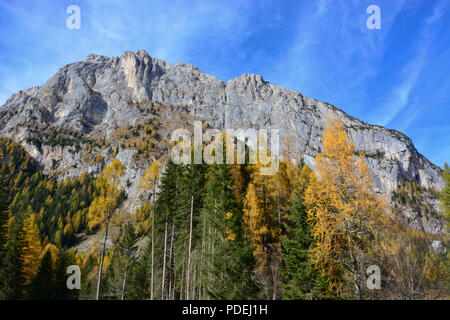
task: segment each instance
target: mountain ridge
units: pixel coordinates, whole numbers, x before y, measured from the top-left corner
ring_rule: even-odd
[[[43,85],[20,91],[12,95],[0,109],[0,136],[6,136],[22,144],[29,153],[49,172],[56,171],[60,177],[73,176],[85,171],[97,173],[101,166],[91,166],[81,162],[81,155],[86,149],[83,141],[86,137],[101,136],[105,139],[110,139],[120,127],[136,125],[145,116],[150,104],[157,103],[162,112],[148,116],[172,122],[169,106],[187,106],[181,113],[206,122],[213,127],[219,129],[246,127],[271,129],[276,128],[280,130],[280,141],[286,136],[293,138],[295,149],[310,167],[314,167],[314,158],[321,150],[321,138],[328,118],[337,117],[344,123],[347,133],[359,151],[365,154],[374,179],[376,189],[387,194],[397,189],[403,181],[415,182],[426,188],[441,190],[445,184],[440,175],[443,170],[419,153],[408,136],[398,131],[367,123],[349,115],[342,110],[328,103],[315,100],[300,93],[268,82],[261,75],[245,74],[225,82],[203,72],[195,66],[180,62],[174,65],[150,56],[146,51],[140,50],[135,53],[126,50],[120,57],[108,57],[90,53],[84,61],[71,63],[63,67]],[[133,147],[119,149],[117,156],[137,169],[126,177],[132,180],[131,198],[137,198],[140,192],[137,187],[144,168],[133,161]],[[51,137],[52,129],[58,133],[66,131],[69,140],[79,140],[80,150],[55,144]],[[36,140],[43,133],[49,132],[51,145]],[[98,152],[110,161],[107,149],[99,147],[92,152]],[[138,205],[131,205],[131,212]]]

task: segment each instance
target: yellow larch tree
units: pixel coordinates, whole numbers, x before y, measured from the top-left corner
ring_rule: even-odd
[[[31,207],[28,207],[24,217],[23,230],[23,234],[21,250],[21,255],[23,263],[22,266],[22,271],[25,281],[25,285],[29,284],[33,278],[37,270],[39,263],[40,254],[42,249],[40,240],[39,231],[36,220],[36,214],[32,212]]]
[[[280,214],[279,201],[277,185],[277,174],[271,175],[261,175],[260,171],[261,166],[259,162],[258,164],[248,166],[251,174],[246,196],[244,200],[243,217],[244,223],[248,231],[249,237],[254,249],[254,255],[257,261],[257,274],[260,282],[263,287],[266,299],[275,299],[280,297],[280,291],[278,286],[279,268],[280,260],[279,251],[281,244],[280,236],[281,234],[281,226],[279,218]]]
[[[49,251],[50,251],[51,258],[53,266],[55,269],[59,254],[59,249],[54,245],[50,243],[49,243],[47,244],[46,244],[42,251],[40,255],[40,260],[44,257],[48,250]]]
[[[152,203],[150,216],[151,220],[151,241],[152,245],[151,256],[151,287],[150,291],[151,295],[151,301],[154,297],[154,246],[155,242],[154,235],[155,234],[154,229],[154,212],[155,206],[154,206],[156,198],[156,188],[158,183],[159,183],[161,167],[159,161],[154,161],[146,171],[144,175],[141,179],[139,187],[152,192],[151,197],[152,195]]]
[[[119,203],[122,192],[119,188],[120,178],[124,174],[125,168],[122,164],[119,159],[115,158],[112,162],[102,173],[97,179],[96,184],[101,193],[96,197],[91,204],[88,213],[88,220],[89,218],[88,226],[91,230],[104,223],[105,227],[105,232],[101,252],[97,288],[96,299],[99,300],[100,291],[100,287],[103,268],[104,259],[106,248],[106,243],[108,234],[109,224],[113,214]]]
[[[362,294],[366,266],[364,265],[371,251],[371,247],[377,237],[378,231],[382,229],[387,217],[385,201],[374,192],[371,174],[362,155],[356,155],[354,143],[349,140],[344,130],[343,124],[337,120],[330,120],[323,136],[323,150],[316,158],[315,172],[306,191],[305,202],[308,208],[308,216],[313,226],[312,233],[317,242],[317,246],[312,249],[310,254],[318,269],[329,277],[330,290],[342,296],[343,285],[347,280],[354,285],[357,299],[362,298]]]

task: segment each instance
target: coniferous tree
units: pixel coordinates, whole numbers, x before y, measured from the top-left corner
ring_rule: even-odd
[[[150,299],[153,300],[154,296],[154,267],[155,261],[154,257],[155,243],[155,220],[154,215],[155,211],[156,189],[158,183],[160,178],[160,172],[161,168],[159,162],[160,161],[154,161],[141,179],[141,187],[152,192],[151,197],[151,249],[151,285],[150,283],[151,291],[151,295]]]
[[[22,272],[22,261],[20,253],[20,245],[19,240],[15,237],[11,237],[8,241],[3,257],[0,261],[0,300],[15,300],[23,298],[22,292],[24,287],[24,280]]]
[[[161,181],[160,188],[155,206],[155,232],[154,236],[155,242],[154,252],[155,256],[155,268],[158,267],[158,270],[153,271],[159,273],[159,283],[154,282],[155,291],[160,288],[160,298],[165,299],[165,293],[167,282],[167,272],[168,274],[167,261],[168,259],[167,252],[168,227],[177,222],[177,213],[180,209],[179,202],[179,187],[182,174],[182,166],[174,163],[170,159],[166,165],[161,176]]]
[[[151,279],[152,253],[152,246],[149,242],[143,253],[139,258],[133,271],[130,276],[129,284],[128,288],[129,292],[128,298],[135,300],[146,300],[152,298]]]
[[[6,176],[2,174],[0,176],[0,260],[5,249],[8,237],[8,228],[7,226],[9,218],[9,201],[8,197]]]
[[[356,298],[362,299],[365,286],[366,268],[365,263],[370,257],[375,240],[379,233],[383,231],[383,227],[386,223],[386,204],[374,191],[371,174],[363,157],[355,155],[355,144],[348,140],[342,123],[336,120],[330,122],[323,136],[323,150],[316,158],[316,175],[312,176],[305,194],[305,202],[308,208],[308,215],[312,222],[312,233],[317,242],[310,252],[319,269],[327,274],[330,286],[330,291],[343,295],[344,284],[349,276],[353,285]]]
[[[24,217],[23,228],[21,232],[24,235],[21,238],[21,258],[23,262],[22,267],[22,271],[25,281],[25,285],[29,284],[35,275],[36,272],[39,265],[39,259],[42,248],[41,245],[39,231],[36,221],[36,215],[29,206]]]
[[[98,272],[96,268],[98,256],[95,254],[88,254],[84,259],[80,260],[80,265],[82,277],[81,278],[81,288],[79,291],[79,298],[82,300],[90,300],[96,298],[96,287],[97,289],[96,275]]]
[[[50,300],[55,298],[55,279],[53,269],[53,264],[50,250],[47,250],[40,262],[38,269],[35,276],[32,280],[29,286],[27,295],[28,299],[37,300]]]
[[[105,234],[103,239],[101,252],[100,255],[100,261],[96,297],[97,301],[100,297],[100,292],[102,277],[104,258],[106,251],[106,241],[108,236],[109,226],[112,216],[121,199],[122,192],[119,188],[120,178],[124,173],[125,168],[121,163],[119,159],[115,159],[101,174],[98,180],[98,186],[101,191],[100,196],[93,201],[89,210],[89,215],[92,220],[90,223],[90,229],[104,222],[105,226]]]
[[[249,238],[252,244],[257,262],[256,274],[262,290],[262,296],[266,299],[277,299],[280,295],[278,284],[279,284],[279,273],[280,259],[279,254],[280,244],[281,226],[278,219],[278,208],[276,182],[276,178],[274,175],[266,176],[260,175],[261,165],[252,165],[251,183],[248,186],[244,201],[243,218],[244,222],[249,234]]]
[[[129,281],[130,275],[135,265],[136,260],[135,255],[136,248],[135,245],[137,240],[133,224],[127,223],[123,234],[120,240],[113,249],[113,253],[110,265],[109,264],[107,276],[105,281],[107,284],[108,293],[112,294],[119,299],[124,300],[127,292],[127,287],[129,287]]]
[[[216,299],[249,299],[257,297],[258,288],[255,282],[253,273],[255,266],[255,261],[252,248],[248,239],[245,234],[241,213],[238,207],[237,202],[233,195],[233,188],[234,182],[228,165],[213,164],[209,167],[203,207],[203,214],[207,216],[208,227],[207,248],[207,259],[206,272],[204,276],[204,281],[209,297]]]
[[[179,189],[179,209],[177,219],[180,225],[182,225],[188,222],[186,231],[188,232],[186,241],[187,240],[188,245],[187,250],[186,273],[186,299],[191,299],[191,286],[193,286],[197,279],[192,279],[192,256],[194,248],[197,246],[200,232],[195,232],[201,230],[200,221],[199,221],[202,205],[202,200],[205,181],[206,165],[202,164],[190,164],[185,166]]]
[[[288,217],[288,221],[285,225],[287,235],[282,240],[283,249],[281,254],[283,259],[284,265],[282,269],[282,273],[284,281],[281,285],[282,287],[283,299],[319,299],[325,297],[325,293],[328,288],[328,284],[324,276],[320,275],[314,268],[315,264],[309,257],[309,251],[315,244],[311,231],[311,225],[308,219],[307,209],[304,199],[305,191],[308,185],[312,171],[304,164],[297,179],[297,186]]]
[[[70,250],[61,250],[58,254],[57,260],[55,266],[55,281],[54,298],[58,300],[74,300],[78,299],[79,290],[75,289],[70,290],[67,286],[67,281],[68,277],[67,272],[67,268],[71,265],[77,265],[74,252],[71,248]]]
[[[169,160],[161,176],[161,181],[155,208],[155,257],[159,282],[156,287],[161,290],[158,295],[162,299],[186,298],[191,292],[198,296],[200,291],[200,273],[194,270],[200,269],[201,241],[202,228],[200,218],[206,165],[178,165]]]

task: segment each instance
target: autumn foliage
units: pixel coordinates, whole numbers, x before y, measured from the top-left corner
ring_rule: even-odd
[[[313,226],[312,233],[317,242],[317,246],[312,249],[311,254],[319,270],[327,275],[330,281],[330,290],[342,293],[343,284],[349,277],[359,291],[362,285],[363,261],[370,251],[371,245],[376,238],[378,230],[384,225],[387,213],[385,202],[375,193],[371,174],[362,155],[355,155],[355,144],[349,141],[342,123],[338,121],[330,121],[323,137],[323,150],[316,158],[316,175],[312,177],[306,192],[305,201],[309,209],[308,214]]]

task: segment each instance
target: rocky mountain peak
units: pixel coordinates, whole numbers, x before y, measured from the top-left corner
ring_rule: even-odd
[[[321,137],[329,117],[336,117],[342,120],[349,136],[359,151],[365,154],[370,168],[374,176],[376,188],[385,194],[395,190],[403,180],[414,182],[428,188],[440,190],[445,184],[440,176],[441,169],[430,162],[417,151],[409,138],[399,132],[378,126],[370,125],[352,117],[335,107],[265,81],[261,75],[245,74],[225,82],[203,72],[193,65],[182,63],[174,65],[152,57],[143,49],[134,53],[126,50],[120,57],[107,57],[90,53],[84,61],[72,63],[62,68],[42,86],[21,91],[13,95],[0,109],[0,134],[21,143],[44,167],[49,172],[56,170],[64,175],[74,175],[84,171],[95,171],[99,169],[79,161],[84,148],[82,141],[78,151],[46,141],[34,143],[45,132],[66,132],[73,139],[83,140],[92,137],[110,138],[118,128],[137,124],[144,115],[142,106],[154,103],[176,106],[186,106],[185,113],[208,123],[213,127],[220,129],[240,127],[275,128],[280,130],[280,140],[287,136],[292,138],[296,149],[310,166],[314,166],[314,158],[322,149]],[[127,178],[133,177],[132,188],[136,189],[141,171],[136,163]],[[131,163],[132,148],[119,156]],[[105,155],[106,150],[96,150]]]

